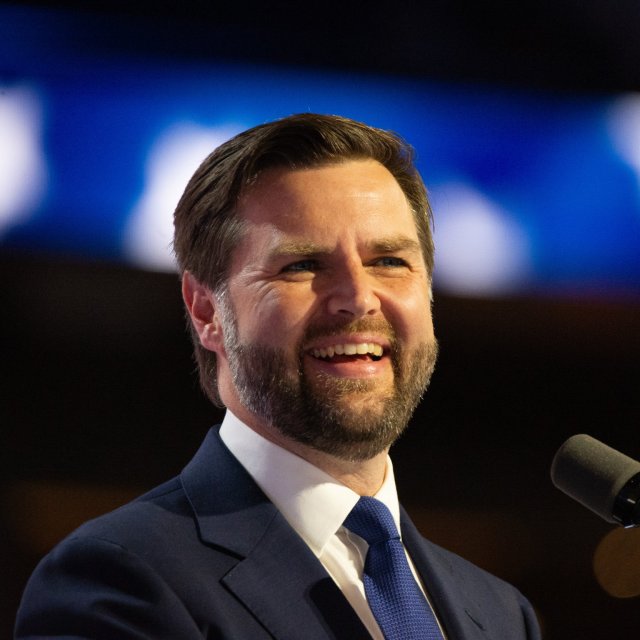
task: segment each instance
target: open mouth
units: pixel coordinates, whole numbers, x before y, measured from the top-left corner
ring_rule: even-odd
[[[363,359],[375,361],[381,360],[384,354],[384,350],[379,344],[371,343],[346,343],[344,344],[337,344],[321,348],[311,350],[310,354],[314,357],[322,360],[334,362],[345,362],[359,359]]]

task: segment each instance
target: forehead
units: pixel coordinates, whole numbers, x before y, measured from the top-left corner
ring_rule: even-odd
[[[342,163],[297,170],[283,169],[272,169],[263,173],[239,204],[238,215],[250,225],[275,228],[297,235],[312,235],[318,232],[329,234],[331,230],[343,232],[361,232],[367,229],[371,232],[383,228],[385,233],[394,232],[416,235],[414,219],[406,197],[392,174],[382,164],[372,160],[354,160]]]

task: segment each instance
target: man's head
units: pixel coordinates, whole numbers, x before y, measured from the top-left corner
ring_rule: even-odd
[[[312,114],[299,114],[245,131],[217,148],[202,164],[190,181],[176,209],[174,248],[180,270],[187,271],[198,281],[217,294],[224,293],[234,252],[245,232],[245,222],[239,212],[240,202],[255,189],[262,175],[280,169],[294,171],[341,164],[356,160],[372,160],[385,167],[400,187],[412,215],[424,265],[429,279],[433,268],[433,243],[431,233],[431,212],[424,185],[413,163],[413,149],[395,135],[345,118]],[[204,347],[195,329],[193,335],[202,386],[211,400],[218,404],[217,353]]]

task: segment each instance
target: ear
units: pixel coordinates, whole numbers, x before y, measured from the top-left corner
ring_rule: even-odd
[[[185,271],[182,278],[182,295],[193,326],[199,337],[201,345],[210,351],[219,352],[223,347],[223,339],[222,328],[216,312],[215,299],[211,289],[197,280],[190,272]]]

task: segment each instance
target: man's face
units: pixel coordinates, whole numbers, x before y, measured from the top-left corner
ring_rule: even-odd
[[[411,210],[395,178],[376,161],[350,161],[346,163],[296,171],[274,169],[265,173],[240,203],[238,214],[246,222],[246,231],[233,256],[226,290],[218,301],[224,336],[224,350],[218,354],[222,401],[251,424],[345,459],[364,460],[385,450],[404,429],[431,376],[437,351],[430,309],[430,286]]]

